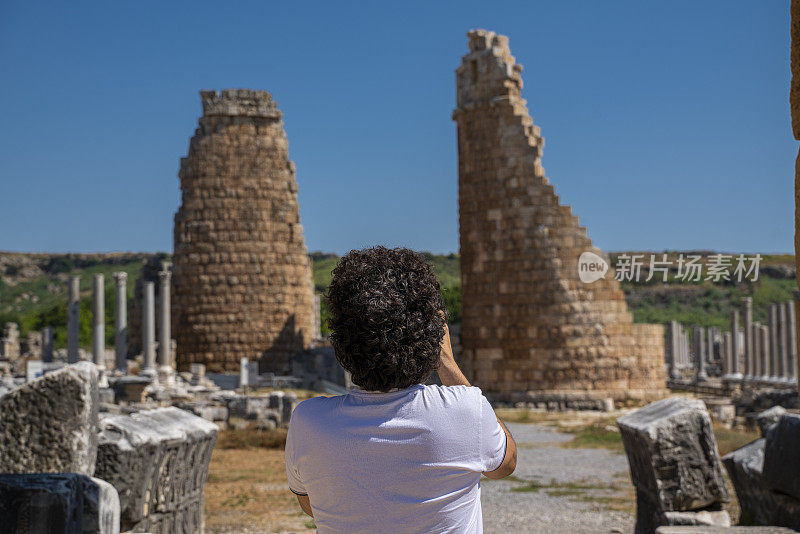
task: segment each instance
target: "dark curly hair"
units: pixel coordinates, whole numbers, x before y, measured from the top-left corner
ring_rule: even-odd
[[[333,277],[327,293],[331,339],[338,360],[344,368],[350,372],[353,383],[364,389],[374,391],[388,391],[393,388],[403,388],[424,382],[438,366],[445,321],[441,291],[433,269],[419,254],[404,248],[388,249],[380,246],[361,250],[353,250],[341,258],[332,273]]]

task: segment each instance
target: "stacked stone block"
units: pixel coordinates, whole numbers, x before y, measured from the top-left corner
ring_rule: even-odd
[[[495,400],[502,401],[513,392],[589,392],[603,397],[649,399],[665,395],[664,334],[661,325],[634,325],[621,289],[611,273],[590,284],[579,280],[578,258],[586,250],[602,256],[568,206],[561,204],[540,163],[544,141],[522,98],[521,66],[515,63],[506,37],[482,30],[468,33],[470,50],[457,70],[457,108],[452,115],[458,126],[459,173],[459,216],[462,287],[462,341],[465,372]]]
[[[266,91],[226,90],[220,94],[214,91],[201,91],[203,114],[180,169],[182,204],[175,216],[173,281],[175,310],[173,330],[177,343],[177,360],[180,370],[188,370],[190,363],[205,363],[209,372],[238,372],[241,358],[261,359],[261,371],[290,372],[290,355],[308,346],[313,334],[313,284],[299,216],[294,164],[288,159],[288,145],[280,110]]]

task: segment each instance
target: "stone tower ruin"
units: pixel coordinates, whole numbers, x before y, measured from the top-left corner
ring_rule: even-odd
[[[180,369],[186,370],[191,362],[205,364],[209,372],[238,372],[241,358],[260,359],[260,370],[287,373],[290,369],[290,356],[310,344],[313,315],[313,289],[310,266],[299,218],[294,164],[288,158],[288,141],[283,127],[282,116],[269,92],[241,90],[201,91],[203,113],[179,172],[183,201],[175,216],[173,274],[174,336],[177,342],[177,361]]]
[[[634,324],[612,269],[604,278],[588,284],[579,280],[578,259],[585,250],[604,255],[594,246],[569,206],[561,204],[540,163],[544,141],[522,98],[521,65],[516,64],[506,37],[482,30],[468,32],[470,51],[457,69],[457,107],[453,114],[458,130],[459,178],[459,212],[462,294],[462,341],[465,372],[495,400],[516,402],[570,396],[648,399],[665,395],[664,330],[662,325]]]

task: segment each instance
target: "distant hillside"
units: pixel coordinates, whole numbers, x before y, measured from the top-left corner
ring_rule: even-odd
[[[54,344],[56,348],[66,347],[66,317],[67,281],[72,274],[80,274],[81,304],[81,346],[91,345],[91,295],[93,274],[105,274],[106,339],[108,344],[113,344],[114,283],[112,272],[123,271],[128,273],[127,291],[129,300],[133,295],[133,290],[144,260],[153,254],[141,253],[78,254],[32,254],[0,252],[0,328],[7,322],[15,322],[19,324],[22,337],[32,330],[39,330],[45,326],[54,326]]]
[[[18,322],[22,335],[49,325],[55,328],[55,347],[64,347],[66,340],[66,294],[67,280],[71,274],[81,274],[81,345],[88,347],[91,341],[90,317],[92,275],[99,272],[105,274],[106,292],[106,331],[108,344],[113,343],[113,272],[122,270],[128,273],[128,298],[132,297],[142,264],[151,253],[79,254],[33,254],[0,252],[0,328],[7,321]],[[743,296],[752,295],[754,299],[754,319],[766,322],[768,304],[791,299],[795,284],[794,256],[788,255],[763,255],[759,279],[755,282],[685,282],[675,279],[675,269],[670,270],[667,285],[657,275],[649,282],[645,282],[647,267],[639,283],[625,282],[621,284],[636,322],[666,323],[673,319],[689,324],[727,327],[730,309],[739,305]],[[423,252],[424,256],[432,263],[442,286],[444,299],[452,321],[457,323],[461,317],[461,301],[459,259],[457,254],[439,255]],[[340,257],[334,254],[316,252],[311,254],[316,292],[324,293],[330,283],[331,271]],[[641,254],[649,261],[649,252],[614,252],[609,255],[613,266],[621,254]],[[682,253],[700,255],[706,263],[712,251],[695,251]],[[674,262],[680,252],[671,251],[668,258]],[[323,299],[323,330],[326,312]]]

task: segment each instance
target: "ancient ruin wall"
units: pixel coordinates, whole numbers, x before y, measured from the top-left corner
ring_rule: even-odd
[[[665,395],[663,326],[634,324],[612,270],[606,278],[587,285],[578,278],[578,257],[586,250],[600,255],[569,206],[561,204],[540,163],[544,141],[532,120],[522,96],[521,66],[516,64],[506,37],[478,29],[468,34],[470,51],[457,69],[457,108],[452,115],[458,127],[459,175],[459,214],[462,290],[462,339],[465,369],[469,376],[496,400],[525,400],[526,395],[577,393],[625,398],[648,399]]]
[[[190,363],[204,363],[210,372],[239,372],[240,358],[261,359],[261,371],[289,372],[291,354],[306,347],[311,339],[313,294],[311,271],[299,218],[294,164],[288,158],[288,144],[280,113],[270,94],[264,91],[224,90],[221,95],[215,91],[201,91],[203,114],[180,169],[182,204],[175,216],[173,274],[174,336],[177,342],[177,361],[180,369],[187,370]]]

